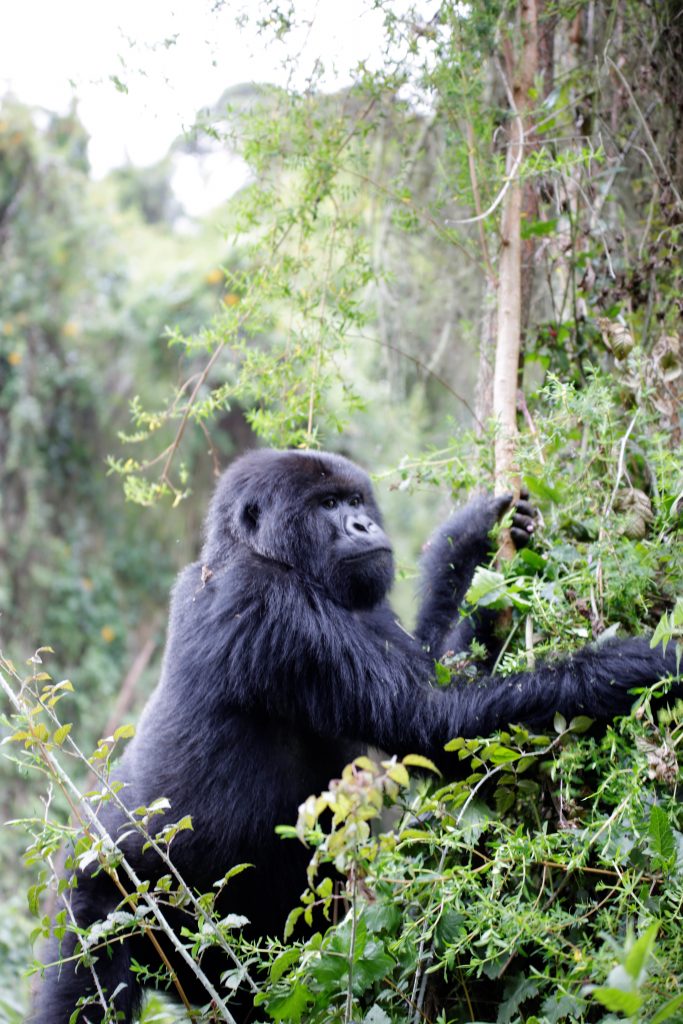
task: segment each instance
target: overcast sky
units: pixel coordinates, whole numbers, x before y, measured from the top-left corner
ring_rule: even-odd
[[[129,159],[136,164],[150,163],[163,156],[172,140],[191,122],[198,108],[215,102],[226,87],[245,81],[269,81],[284,85],[287,77],[280,64],[286,48],[236,28],[235,17],[244,9],[253,11],[257,5],[233,0],[220,4],[207,0],[0,0],[0,92],[12,91],[21,101],[64,111],[75,94],[79,99],[79,113],[91,137],[89,158],[96,177]],[[326,86],[334,89],[349,81],[344,71],[378,50],[383,19],[367,0],[302,0],[296,5],[313,19],[312,27],[287,42],[288,50],[304,52],[303,76],[316,56],[321,56],[327,69]],[[127,94],[118,91],[110,76],[117,76],[128,88]]]

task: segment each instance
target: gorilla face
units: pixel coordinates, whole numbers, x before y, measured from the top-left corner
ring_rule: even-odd
[[[386,595],[393,580],[393,561],[391,545],[386,534],[367,511],[362,495],[357,492],[347,493],[339,492],[329,494],[320,501],[318,514],[322,531],[331,533],[332,541],[329,554],[330,573],[327,581],[330,592],[345,607],[358,609],[369,608],[379,603]]]
[[[342,456],[305,451],[276,451],[260,450],[248,454],[235,462],[220,483],[209,514],[207,536],[202,558],[209,566],[228,557],[230,549],[244,544],[266,559],[283,564],[319,582],[333,599],[349,609],[368,609],[384,599],[393,581],[393,560],[390,542],[381,525],[381,518],[367,474]]]

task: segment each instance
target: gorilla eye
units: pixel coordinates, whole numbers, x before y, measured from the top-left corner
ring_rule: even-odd
[[[332,510],[337,508],[338,502],[335,497],[328,497],[323,499],[321,503],[322,507],[328,510]]]
[[[359,495],[354,495],[349,499],[348,503],[351,507],[356,508],[360,507],[362,504],[362,500]]]
[[[258,527],[259,515],[259,510],[257,505],[253,503],[249,503],[244,509],[242,515],[245,526],[252,531]]]

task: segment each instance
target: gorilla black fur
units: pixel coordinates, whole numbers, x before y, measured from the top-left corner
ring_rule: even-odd
[[[204,893],[234,865],[247,862],[256,866],[232,878],[219,900],[219,910],[248,916],[252,935],[277,934],[305,886],[306,850],[275,837],[275,825],[294,822],[298,806],[309,794],[318,792],[369,744],[398,755],[419,751],[449,770],[443,746],[451,737],[484,735],[513,721],[543,728],[558,710],[568,718],[580,713],[604,720],[630,708],[629,688],[652,683],[676,669],[673,644],[665,656],[642,638],[613,642],[514,676],[457,682],[449,688],[432,686],[434,661],[446,651],[466,649],[474,627],[459,618],[459,608],[476,566],[489,555],[489,531],[511,499],[479,498],[455,514],[433,537],[423,561],[423,594],[415,637],[400,626],[386,599],[393,575],[391,551],[367,474],[340,456],[309,452],[254,451],[236,461],[220,480],[210,507],[201,559],[183,570],[174,589],[162,676],[118,769],[127,808],[147,805],[162,796],[170,800],[167,822],[191,814],[194,830],[179,832],[170,848],[174,863],[188,884]],[[158,964],[149,938],[140,935],[112,943],[95,961],[99,982],[125,1023],[136,1017],[142,993],[130,960],[155,968]],[[96,994],[91,968],[71,962],[47,970],[32,1017],[43,1024],[66,1024],[80,997]],[[68,897],[75,920],[84,927],[114,911],[122,898],[107,876],[85,871]],[[99,816],[141,878],[153,882],[167,870],[111,802]],[[202,1004],[207,995],[158,932],[188,998]],[[220,974],[230,966],[221,950],[208,950],[201,965],[220,991]],[[187,919],[180,910],[167,909],[167,918],[178,932]],[[61,956],[71,956],[78,943],[69,932],[61,943]],[[101,1022],[104,1010],[91,1004],[81,1018]],[[517,537],[531,522],[523,510],[517,521]],[[244,1005],[229,1003],[237,1018],[249,1010]],[[48,954],[52,960],[59,955],[56,943]]]

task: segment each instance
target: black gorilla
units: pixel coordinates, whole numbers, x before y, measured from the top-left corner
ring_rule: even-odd
[[[179,832],[171,847],[172,859],[187,883],[204,893],[236,863],[256,865],[231,879],[219,900],[220,912],[246,915],[253,935],[277,934],[305,886],[306,850],[274,836],[275,825],[294,821],[299,803],[319,790],[370,743],[396,755],[420,751],[447,767],[443,746],[450,737],[482,735],[515,721],[545,727],[558,709],[568,718],[580,712],[603,720],[630,708],[629,688],[649,684],[676,669],[673,644],[665,658],[642,638],[610,643],[525,673],[444,688],[432,686],[434,658],[468,644],[473,629],[459,622],[459,607],[476,566],[488,556],[490,530],[510,498],[479,498],[457,513],[435,534],[424,558],[423,597],[414,638],[400,626],[386,599],[393,577],[392,553],[367,475],[341,456],[308,452],[255,451],[237,460],[221,479],[210,507],[201,560],[185,568],[174,589],[162,676],[118,769],[126,807],[133,809],[163,796],[170,800],[169,823],[191,814],[194,830]],[[99,952],[95,969],[103,992],[113,997],[121,1021],[133,1020],[141,998],[140,980],[129,970],[132,959],[155,970],[155,954],[149,936],[134,936]],[[66,1024],[80,996],[96,995],[91,968],[71,962],[47,971],[32,1018],[42,1024]],[[69,897],[72,915],[82,928],[114,911],[122,899],[106,874],[80,873]],[[167,870],[111,802],[100,815],[140,877],[153,882]],[[187,996],[201,1004],[208,997],[157,931]],[[220,974],[231,966],[222,951],[208,950],[201,965],[221,992]],[[186,920],[181,909],[164,909],[177,934]],[[61,945],[62,957],[77,952],[77,940],[68,932]],[[517,539],[530,527],[527,508],[517,518]],[[83,1012],[86,1020],[102,1021],[104,1012],[94,1004]]]

